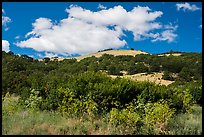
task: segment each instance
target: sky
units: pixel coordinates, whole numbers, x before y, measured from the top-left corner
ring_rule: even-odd
[[[127,50],[133,48],[136,50],[141,50],[152,54],[156,54],[171,51],[169,50],[185,52],[202,52],[202,2],[2,2],[2,51],[8,52],[11,51],[19,55],[27,55],[34,58],[55,57],[67,57],[83,55],[97,52],[97,51],[110,48]]]

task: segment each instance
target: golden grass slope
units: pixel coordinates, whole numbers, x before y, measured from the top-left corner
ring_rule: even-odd
[[[138,50],[110,50],[108,51],[104,51],[95,53],[82,56],[76,57],[77,61],[79,61],[87,57],[93,57],[91,56],[99,57],[103,55],[104,54],[108,54],[116,56],[123,55],[127,55],[134,56],[138,54],[147,54],[149,53]]]
[[[167,86],[168,85],[174,82],[175,81],[171,81],[162,79],[162,77],[163,73],[157,73],[149,74],[143,73],[140,73],[132,75],[127,75],[121,76],[119,77],[125,78],[129,78],[133,80],[140,81],[146,81],[155,82],[156,84],[165,85]],[[115,78],[116,77],[118,76],[111,75],[111,77]]]
[[[94,56],[96,57],[100,57],[104,54],[108,54],[116,56],[123,55],[127,55],[134,56],[138,54],[149,54],[149,53],[138,50],[108,50],[110,51],[105,51],[93,53],[90,54],[77,57],[72,57],[74,58],[78,59],[76,60],[79,61],[85,58]],[[65,59],[72,59],[70,58],[57,58],[58,61],[61,61]],[[53,61],[56,59],[52,58],[49,60]],[[39,60],[39,61],[43,61],[41,60],[43,59]]]

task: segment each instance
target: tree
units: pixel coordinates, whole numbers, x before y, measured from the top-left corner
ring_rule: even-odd
[[[46,64],[47,63],[51,60],[50,59],[49,57],[45,57],[43,60],[44,60]]]
[[[183,81],[187,81],[188,82],[192,80],[191,76],[192,76],[190,71],[187,67],[183,67],[183,70],[182,68],[181,73],[180,71],[178,75],[180,80]]]
[[[136,74],[137,73],[136,66],[137,65],[133,65],[129,64],[131,65],[127,66],[127,71],[129,75]]]
[[[112,75],[122,75],[124,74],[120,73],[120,69],[115,65],[112,65],[112,64],[108,66],[107,69],[109,74]]]
[[[164,71],[164,76],[163,74],[162,79],[166,80],[170,80],[173,81],[175,79],[172,77],[172,73],[168,71]]]

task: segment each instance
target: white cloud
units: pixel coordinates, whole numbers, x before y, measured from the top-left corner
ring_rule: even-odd
[[[200,10],[200,8],[193,4],[194,5],[190,5],[190,4],[186,2],[187,3],[184,3],[176,4],[177,10],[179,10],[183,9],[183,11],[189,10],[192,11]]]
[[[95,12],[90,11],[77,6],[71,5],[68,9],[64,10],[68,13],[68,18],[63,19],[58,23],[53,23],[53,21],[47,18],[40,18],[36,19],[34,23],[32,23],[33,28],[32,31],[27,33],[25,37],[32,36],[26,40],[22,41],[16,43],[16,45],[22,48],[32,48],[37,51],[42,52],[47,52],[59,55],[64,55],[79,54],[81,55],[95,52],[104,49],[109,48],[113,48],[117,49],[122,47],[127,44],[125,40],[120,37],[125,35],[122,31],[129,31],[133,33],[135,41],[146,39],[156,39],[165,41],[172,42],[176,36],[173,32],[172,28],[166,28],[170,26],[161,25],[162,23],[154,21],[159,17],[161,17],[163,13],[160,11],[153,11],[148,7],[134,7],[131,11],[127,11],[121,6],[117,6],[108,9]],[[172,30],[170,31],[164,32],[161,34],[155,31],[160,29]]]
[[[161,28],[161,24],[154,22],[155,20],[163,14],[161,11],[149,12],[152,10],[148,7],[143,7],[137,6],[139,7],[134,7],[132,11],[126,11],[123,7],[119,5],[114,7],[107,10],[102,10],[97,12],[93,12],[89,10],[84,9],[80,7],[75,6],[71,8],[66,10],[69,14],[70,17],[76,18],[85,21],[85,22],[95,24],[99,26],[107,26],[116,25],[121,27],[122,29],[127,30],[133,32],[135,41],[136,40],[140,40],[140,37],[145,34],[152,30]]]
[[[21,38],[20,37],[20,35],[18,35],[14,38],[17,39]]]
[[[45,52],[45,57],[50,57],[48,58],[59,56],[57,54]]]
[[[2,27],[3,25],[6,32],[8,29],[7,24],[12,21],[11,20],[10,18],[6,16],[2,16]],[[2,13],[5,14],[5,10],[3,9],[2,8]]]
[[[105,5],[99,4],[98,7],[98,9],[107,9],[107,7],[103,6]]]
[[[199,27],[202,29],[202,23]]]
[[[176,31],[178,27],[178,25],[174,25],[176,26],[172,25],[172,23],[168,24],[170,25],[164,25],[164,28],[167,29],[173,29],[171,30]]]
[[[104,48],[112,48],[110,47],[118,48],[123,46],[127,43],[123,40],[121,40],[117,37],[119,37],[121,32],[120,32],[116,30],[110,30],[105,27],[93,25],[94,24],[88,24],[84,22],[77,19],[72,18],[68,18],[61,21],[60,25],[55,25],[51,28],[46,29],[44,28],[40,30],[37,31],[33,31],[37,29],[33,29],[32,33],[35,32],[36,35],[41,37],[33,37],[25,41],[22,41],[16,45],[20,47],[25,47],[32,48],[38,51],[46,51],[64,55],[75,54],[85,54],[103,49]]]
[[[34,58],[36,58],[32,55],[28,55],[29,57]]]
[[[52,27],[52,24],[50,19],[46,18],[38,18],[33,24],[32,22],[33,29],[34,27],[33,31],[30,32],[26,34],[26,37],[32,34],[37,35],[37,37],[39,33],[40,35],[44,30],[49,29]]]
[[[173,30],[166,30],[162,32],[160,36],[153,40],[152,41],[154,42],[159,40],[160,41],[168,41],[169,43],[174,41],[177,36],[177,34],[175,34],[174,35]]]
[[[10,45],[8,41],[6,40],[2,40],[2,51],[9,52],[10,51],[9,46]]]
[[[171,23],[168,25],[164,25],[164,29],[167,29],[165,30],[160,34],[159,34],[154,37],[155,39],[152,40],[152,42],[161,41],[167,41],[169,43],[175,41],[175,40],[178,35],[176,34],[175,33],[176,29],[177,31],[178,25],[172,25]]]
[[[2,16],[2,24],[4,27],[7,23],[11,22],[11,19],[10,18],[6,16]]]

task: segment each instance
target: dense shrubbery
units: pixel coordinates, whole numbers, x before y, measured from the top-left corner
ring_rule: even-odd
[[[3,109],[7,112],[11,113],[17,110],[14,106],[15,102],[9,101],[10,94],[20,95],[20,104],[26,108],[33,111],[56,111],[68,117],[86,117],[92,121],[94,118],[101,117],[105,118],[108,124],[116,128],[122,134],[169,134],[167,126],[173,117],[180,113],[189,113],[192,111],[191,106],[194,104],[201,104],[202,96],[202,80],[202,72],[200,54],[192,56],[188,54],[175,58],[171,56],[167,57],[160,57],[153,55],[121,56],[115,57],[111,55],[104,55],[100,58],[92,57],[84,59],[78,62],[74,59],[68,59],[60,62],[54,61],[45,61],[39,62],[25,56],[21,57],[8,53],[3,52],[2,86],[3,102],[9,105],[4,105]],[[120,75],[122,70],[126,71],[130,74],[155,71],[165,71],[163,79],[167,79],[174,73],[178,73],[178,77],[171,78],[177,81],[169,86],[156,85],[155,83],[134,81],[127,79],[118,78],[113,79],[103,72],[98,71],[103,70],[108,71],[109,74]],[[191,66],[194,62],[197,68]],[[181,65],[177,62],[184,61]],[[146,65],[149,64],[150,68]]]
[[[155,85],[154,83],[144,82],[136,82],[129,80],[120,78],[112,79],[104,74],[100,73],[90,72],[86,72],[81,74],[76,75],[70,79],[67,83],[67,87],[57,88],[56,92],[51,92],[48,94],[46,99],[42,102],[41,101],[37,95],[33,96],[31,91],[31,95],[28,100],[35,108],[36,104],[42,103],[43,108],[46,110],[46,108],[53,108],[55,105],[55,109],[61,112],[65,115],[71,117],[85,117],[93,118],[97,116],[105,116],[109,113],[108,120],[113,126],[120,128],[121,126],[125,127],[124,134],[128,131],[129,133],[131,129],[132,134],[136,134],[139,132],[142,134],[150,133],[153,134],[159,134],[167,130],[166,126],[168,122],[172,117],[174,113],[184,112],[189,112],[190,107],[192,104],[192,96],[187,89],[181,90],[172,86],[168,90],[165,86]]]
[[[80,73],[87,71],[92,71],[97,72],[101,70],[107,71],[108,74],[117,75],[122,75],[121,71],[127,71],[128,74],[133,74],[147,72],[149,73],[154,72],[159,72],[164,71],[164,79],[181,81],[188,82],[194,80],[202,80],[202,55],[199,53],[184,53],[180,56],[165,56],[149,55],[141,54],[134,56],[116,56],[105,54],[99,58],[93,57],[86,58],[78,62],[74,59],[66,59],[63,61],[58,62],[56,61],[38,61],[24,55],[20,57],[10,52],[6,53],[2,51],[2,89],[4,95],[8,92],[12,93],[21,94],[25,94],[26,98],[29,96],[24,93],[27,93],[30,88],[40,89],[48,83],[56,86],[59,84],[64,85],[66,82],[73,74]],[[173,78],[173,74],[177,76]]]

